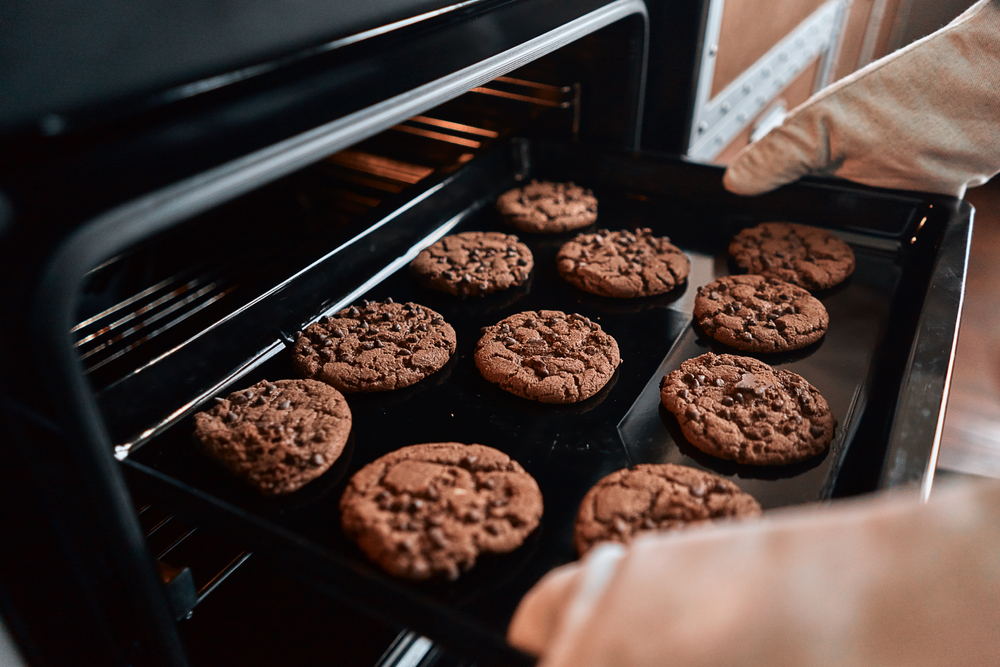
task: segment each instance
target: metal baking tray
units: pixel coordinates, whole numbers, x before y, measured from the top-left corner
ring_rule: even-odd
[[[404,624],[480,662],[511,664],[531,662],[504,642],[505,629],[519,600],[548,570],[575,559],[571,536],[577,505],[593,483],[613,470],[643,462],[679,462],[726,476],[769,508],[821,501],[908,482],[930,483],[958,324],[972,214],[970,206],[949,198],[871,189],[832,181],[808,180],[758,198],[737,198],[721,188],[722,169],[672,158],[514,140],[478,157],[457,172],[443,176],[368,230],[211,331],[173,360],[154,381],[138,377],[117,390],[141,401],[172,395],[167,375],[213,377],[213,388],[149,429],[132,444],[124,463],[127,478],[179,510],[230,533],[285,563],[312,585],[377,615]],[[767,220],[786,220],[827,227],[853,245],[858,267],[846,283],[818,295],[830,312],[830,328],[823,340],[801,351],[759,358],[801,374],[827,397],[839,425],[828,453],[792,467],[750,468],[704,456],[684,441],[672,417],[659,408],[658,379],[688,358],[708,350],[731,351],[701,338],[690,321],[696,287],[733,271],[726,254],[729,240],[738,229]],[[209,407],[212,398],[266,379],[296,377],[288,352],[295,330],[354,301],[390,298],[420,303],[441,313],[457,332],[458,350],[443,370],[412,387],[389,393],[348,396],[355,426],[343,456],[326,474],[287,498],[264,499],[203,456],[192,439],[192,412]],[[455,582],[411,583],[385,575],[342,535],[337,504],[348,477],[365,464],[404,445],[438,441],[481,443],[507,452],[538,480],[546,507],[540,526],[516,552],[485,557]],[[575,181],[593,189],[600,202],[597,228],[628,229],[642,226],[669,237],[693,260],[689,282],[668,294],[620,301],[586,294],[559,278],[553,260],[560,245],[574,235],[519,235],[535,255],[535,269],[528,284],[510,291],[466,300],[420,287],[405,267],[418,250],[447,233],[472,230],[506,230],[492,204],[501,192],[529,178]],[[624,362],[600,394],[575,405],[543,405],[509,395],[480,377],[472,358],[481,329],[517,311],[554,308],[593,318],[619,342]],[[242,337],[252,352],[235,372],[230,362]],[[133,430],[140,427],[142,410],[124,409]],[[372,247],[391,250],[376,266],[371,259]],[[114,411],[113,397],[104,396],[104,411]]]

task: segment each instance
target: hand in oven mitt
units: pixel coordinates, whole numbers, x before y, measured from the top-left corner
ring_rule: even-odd
[[[967,187],[981,185],[1000,169],[1000,0],[981,0],[948,26],[877,61],[817,93],[790,113],[783,124],[740,152],[729,165],[724,178],[725,188],[743,195],[761,194],[808,174],[837,176],[869,185],[963,196]]]
[[[913,492],[894,492],[878,497],[838,502],[831,506],[773,511],[762,520],[640,536],[627,547],[609,543],[593,549],[584,560],[556,569],[544,578],[524,597],[509,627],[508,638],[513,645],[540,657],[539,667],[655,666],[754,667],[925,667],[947,665],[977,667],[997,664],[1000,635],[1000,483],[991,480],[936,490],[929,504],[921,504]]]

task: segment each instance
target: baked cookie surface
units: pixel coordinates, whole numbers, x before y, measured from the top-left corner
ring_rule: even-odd
[[[582,228],[594,223],[597,218],[597,200],[590,191],[572,183],[556,183],[533,180],[527,185],[509,190],[498,198],[497,208],[505,222],[522,231],[538,233],[559,233]]]
[[[299,336],[293,349],[293,363],[303,376],[325,382],[345,393],[385,391],[409,386],[442,369],[456,349],[455,330],[437,312],[413,303],[396,303],[388,300],[384,302],[364,302],[361,308],[352,306],[309,326]]]
[[[567,314],[561,311],[542,310],[517,313],[492,326],[484,328],[475,353],[475,364],[485,379],[520,397],[547,403],[574,403],[593,396],[609,381],[621,361],[618,343],[596,323],[578,314]]]
[[[390,453],[365,466],[352,477],[340,501],[341,521],[345,533],[372,560],[393,575],[418,580],[441,577],[453,580],[473,566],[481,553],[505,553],[516,549],[538,525],[543,511],[543,499],[537,483],[517,462],[498,450],[478,444],[430,443],[408,446]]]
[[[690,262],[686,255],[665,237],[655,237],[649,228],[640,228],[633,232],[600,230],[596,233],[580,235],[563,245],[557,256],[557,268],[563,278],[581,289],[597,295],[620,298],[642,297],[665,293],[686,280],[690,271]]]
[[[631,469],[618,470],[603,478],[587,492],[578,511],[574,528],[574,546],[581,557],[600,541],[629,543],[638,533],[674,529],[718,519],[754,517],[762,514],[759,503],[733,483],[710,473],[686,466],[671,464],[640,464]]]
[[[410,265],[411,270],[425,286],[462,297],[482,295],[520,285],[527,280],[534,265],[531,250],[515,236],[496,232],[465,232],[447,236],[421,251]]]
[[[195,435],[209,455],[266,495],[287,494],[297,490],[326,471],[342,453],[351,430],[352,416],[344,396],[334,388],[321,382],[306,379],[294,380],[262,381],[244,390],[233,392],[210,409],[195,415]]]
[[[720,342],[743,351],[762,353],[796,350],[816,342],[826,333],[829,323],[829,316],[823,304],[805,289],[778,279],[752,274],[723,277],[698,288],[694,306],[694,319],[705,333]]]
[[[768,222],[740,231],[730,243],[729,252],[739,267],[751,274],[761,274],[795,284],[810,290],[826,289],[841,283],[852,273],[855,265],[854,253],[846,243],[831,233],[819,228],[794,223]]]
[[[801,376],[786,370],[776,370],[756,359],[726,354],[708,353],[682,363],[680,368],[663,377],[660,394],[663,405],[676,416],[684,435],[694,446],[710,455],[750,465],[780,465],[798,462],[819,454],[827,448],[833,438],[836,422],[825,399]]]

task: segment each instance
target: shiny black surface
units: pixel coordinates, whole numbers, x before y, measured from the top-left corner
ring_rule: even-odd
[[[456,329],[459,349],[443,370],[420,383],[398,392],[347,397],[355,419],[350,451],[325,475],[289,498],[264,500],[202,456],[192,439],[191,413],[135,448],[126,462],[128,473],[178,506],[253,540],[256,545],[297,568],[303,578],[376,614],[393,619],[485,661],[518,660],[516,653],[502,654],[504,629],[519,599],[547,570],[574,559],[570,533],[580,497],[601,477],[627,464],[650,460],[683,461],[731,477],[769,508],[827,499],[843,479],[879,462],[880,435],[895,418],[895,397],[907,370],[891,351],[910,347],[913,323],[928,289],[929,261],[953,215],[944,198],[925,200],[904,194],[809,181],[764,197],[743,200],[721,190],[721,169],[670,160],[516,143],[475,160],[462,173],[422,203],[421,226],[459,221],[452,231],[505,230],[492,206],[495,196],[515,183],[514,175],[577,181],[593,188],[601,203],[597,226],[618,229],[645,226],[671,238],[695,260],[689,284],[663,296],[623,301],[587,295],[561,280],[554,269],[554,253],[572,234],[549,236],[519,234],[535,254],[536,266],[528,286],[480,299],[463,300],[419,287],[403,268],[357,298],[415,301],[440,312]],[[783,469],[747,471],[696,453],[675,438],[676,429],[650,398],[660,374],[706,348],[690,325],[694,288],[730,270],[724,252],[735,229],[769,219],[793,220],[831,226],[850,240],[859,258],[856,274],[844,285],[821,295],[831,314],[831,333],[807,350],[778,357],[776,364],[802,374],[828,397],[840,425],[832,451],[816,460]],[[547,506],[540,528],[513,554],[485,558],[455,583],[412,584],[382,575],[340,532],[337,500],[349,475],[378,456],[405,445],[446,440],[487,444],[509,453],[537,478]],[[480,329],[518,311],[545,308],[581,313],[600,323],[620,344],[624,361],[606,389],[576,406],[541,405],[509,395],[482,379],[471,360]],[[349,291],[341,281],[333,293],[322,291],[322,266],[236,318],[233,324],[259,331],[273,330],[267,313],[301,317],[299,327],[320,314],[309,302],[331,304]],[[263,379],[295,377],[286,348],[215,393],[221,395]],[[200,340],[202,354],[229,343],[223,336]],[[864,466],[844,464],[853,449],[866,451]],[[198,373],[213,373],[209,355]],[[349,253],[337,257],[338,264],[350,263]],[[876,488],[857,484],[854,493]]]

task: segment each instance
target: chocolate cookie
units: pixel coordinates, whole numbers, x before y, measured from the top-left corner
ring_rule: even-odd
[[[505,222],[523,231],[541,233],[559,233],[582,228],[594,223],[597,217],[597,201],[592,192],[572,183],[556,183],[533,180],[528,185],[510,190],[500,196],[497,202],[497,208]]]
[[[599,325],[580,315],[548,310],[520,312],[482,330],[484,334],[476,346],[475,363],[485,379],[518,396],[546,403],[574,403],[593,396],[609,381],[621,361],[618,346],[614,338],[603,332]]]
[[[750,274],[759,274],[790,282],[810,290],[826,289],[844,281],[853,271],[855,264],[854,253],[845,242],[825,230],[796,223],[768,222],[740,231],[730,243],[729,252],[739,266]]]
[[[562,277],[579,288],[597,295],[620,298],[644,297],[668,292],[686,279],[690,270],[690,260],[665,237],[654,237],[650,229],[642,227],[634,232],[600,230],[596,233],[580,235],[563,245],[557,256],[557,268]]]
[[[694,318],[705,333],[722,343],[741,350],[758,353],[796,350],[816,342],[825,334],[829,323],[829,316],[823,304],[805,289],[774,278],[751,274],[724,277],[699,288],[694,305]]]
[[[824,451],[833,438],[836,422],[826,401],[815,388],[799,375],[786,370],[777,370],[753,358],[708,353],[682,363],[681,368],[665,376],[661,384],[661,399],[664,406],[676,416],[685,437],[697,448],[713,456],[751,465],[782,465],[804,460]]]
[[[442,576],[452,580],[473,566],[480,553],[505,553],[516,549],[537,526],[543,511],[542,495],[535,480],[515,461],[496,449],[476,444],[432,443],[409,446],[390,453],[365,466],[352,477],[340,502],[342,526],[346,534],[371,559],[393,575],[419,580]]]
[[[443,237],[437,242],[421,251],[409,266],[424,286],[464,297],[482,295],[520,285],[526,281],[533,267],[533,257],[528,247],[515,236],[494,232],[466,232]]]
[[[266,495],[286,494],[295,491],[327,470],[342,453],[351,429],[352,416],[344,396],[331,386],[312,380],[295,380],[261,381],[249,388],[218,399],[213,409],[195,414],[195,435],[208,454]]]
[[[629,542],[640,532],[674,529],[718,519],[754,517],[762,514],[759,503],[733,483],[712,474],[690,467],[672,464],[639,464],[635,468],[618,470],[603,478],[589,490],[580,505],[574,529],[574,544],[580,557],[601,541]]]
[[[385,302],[364,302],[361,308],[352,306],[307,327],[299,336],[294,347],[293,360],[299,372],[306,377],[327,382],[344,393],[385,391],[409,386],[441,369],[456,349],[456,336],[454,330],[438,313],[414,303],[398,304],[389,299]]]

